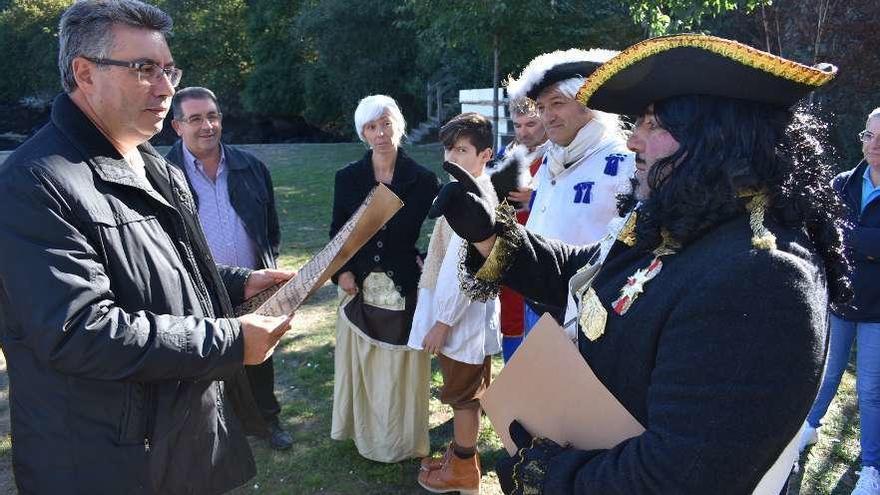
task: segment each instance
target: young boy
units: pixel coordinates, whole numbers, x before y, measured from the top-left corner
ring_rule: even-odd
[[[489,384],[491,355],[501,352],[498,298],[482,302],[468,298],[459,287],[459,253],[464,241],[452,232],[443,217],[436,221],[420,281],[418,299],[408,345],[416,349],[422,349],[437,356],[443,377],[440,400],[452,407],[454,438],[442,458],[423,458],[418,481],[427,490],[435,493],[458,492],[465,495],[480,494],[480,465],[476,447],[480,416],[479,398]],[[440,138],[445,148],[444,159],[458,164],[476,178],[478,185],[491,190],[492,185],[485,171],[486,164],[492,157],[492,126],[488,119],[475,113],[464,113],[454,118],[440,129]]]

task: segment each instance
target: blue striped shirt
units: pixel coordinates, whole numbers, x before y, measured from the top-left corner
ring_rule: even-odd
[[[185,170],[191,185],[198,199],[199,220],[216,263],[221,264],[256,269],[260,268],[259,253],[257,246],[247,233],[244,223],[234,209],[230,201],[228,183],[229,174],[226,164],[226,158],[221,145],[221,156],[216,178],[213,182],[206,174],[202,163],[184,146],[182,146]]]

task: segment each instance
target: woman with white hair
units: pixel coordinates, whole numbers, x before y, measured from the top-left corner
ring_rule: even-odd
[[[374,461],[391,462],[428,455],[428,411],[430,367],[429,355],[410,349],[407,345],[416,300],[417,288],[422,262],[416,244],[424,221],[440,186],[437,176],[411,159],[399,146],[405,132],[405,121],[395,100],[385,95],[370,95],[361,100],[354,114],[355,129],[359,137],[369,148],[361,159],[347,165],[336,173],[330,237],[334,236],[378,183],[383,183],[402,199],[404,207],[333,276],[342,297],[338,314],[335,362],[334,401],[331,437],[338,440],[352,438],[361,455]]]

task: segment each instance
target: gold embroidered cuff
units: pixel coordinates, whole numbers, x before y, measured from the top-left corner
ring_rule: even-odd
[[[497,296],[500,291],[502,277],[510,265],[516,253],[523,244],[523,238],[517,227],[515,211],[505,200],[496,209],[496,241],[489,255],[478,269],[473,261],[480,256],[474,247],[467,243],[462,246],[460,254],[459,275],[460,285],[463,291],[476,300],[484,301]]]
[[[568,448],[568,445],[562,446],[551,440],[539,437],[535,437],[528,448],[520,448],[515,456],[519,458],[513,468],[512,475],[514,486],[513,495],[527,495],[544,493],[544,483],[551,458]]]

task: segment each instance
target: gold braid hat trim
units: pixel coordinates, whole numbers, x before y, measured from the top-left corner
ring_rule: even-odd
[[[706,35],[686,34],[652,38],[631,46],[598,68],[587,78],[577,94],[577,98],[585,107],[595,92],[610,79],[621,71],[638,62],[658,53],[681,47],[699,48],[717,54],[758,70],[798,83],[816,87],[824,85],[836,75],[836,71],[828,72],[801,64],[751,47],[731,40]]]
[[[519,243],[504,233],[515,227],[512,224],[516,222],[515,217],[515,212],[505,199],[496,209],[496,217],[498,222],[502,228],[490,253],[485,262],[474,276],[479,280],[487,282],[496,282],[500,280],[503,273],[512,259],[512,256]]]

